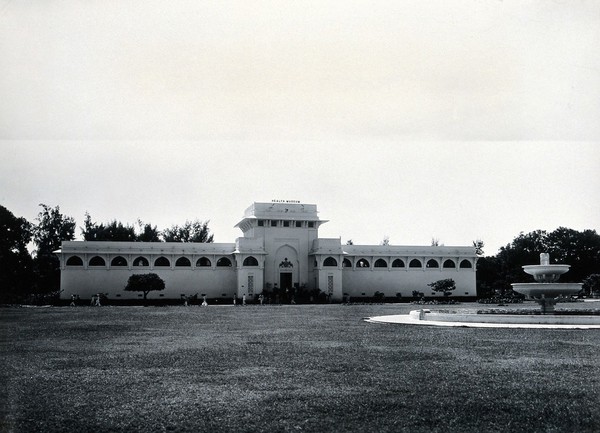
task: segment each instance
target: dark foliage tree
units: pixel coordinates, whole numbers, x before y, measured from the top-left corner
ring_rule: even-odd
[[[162,237],[165,242],[190,242],[209,243],[213,242],[213,236],[208,227],[209,220],[203,222],[199,220],[194,220],[193,222],[187,221],[181,226],[175,225],[170,228],[166,229],[162,232]]]
[[[136,235],[134,227],[128,225],[124,225],[120,222],[113,220],[105,226],[104,234],[105,240],[118,241],[131,242],[136,240]]]
[[[18,302],[22,301],[34,285],[33,274],[33,259],[26,248],[32,237],[32,226],[27,220],[21,217],[17,218],[5,206],[0,206],[0,302],[5,303]]]
[[[500,266],[498,260],[494,255],[489,257],[480,257],[477,262],[476,283],[478,297],[492,297],[496,293],[502,293],[505,288],[505,284],[503,280],[500,279],[499,274]]]
[[[81,233],[85,241],[92,241],[96,239],[97,224],[92,221],[90,214],[86,211],[84,221],[84,227],[80,227]]]
[[[447,297],[451,295],[452,291],[456,289],[455,281],[452,279],[442,279],[428,284],[429,288],[430,286],[434,292],[443,293],[443,295]]]
[[[127,291],[142,292],[144,300],[147,298],[147,294],[151,291],[161,291],[165,289],[165,283],[157,274],[153,273],[149,273],[145,274],[134,274],[129,277],[127,284],[124,290]]]
[[[61,214],[59,206],[52,208],[44,204],[39,204],[42,208],[37,217],[38,224],[33,229],[34,241],[37,246],[37,254],[51,254],[60,247],[63,240],[74,240],[75,222],[73,218]]]
[[[478,256],[482,256],[484,255],[484,251],[483,249],[485,245],[483,241],[484,240],[478,239],[474,241],[473,242],[473,246],[475,249],[475,251]]]
[[[600,293],[600,274],[590,274],[587,278],[583,280],[583,287],[584,292],[591,295]]]
[[[139,231],[136,236],[136,241],[143,242],[160,242],[160,231],[157,230],[157,226],[153,226],[147,223],[143,223],[139,218],[137,222]]]
[[[561,276],[560,280],[566,282],[582,282],[585,278],[594,273],[600,273],[600,237],[595,230],[584,230],[580,232],[576,230],[560,227],[548,234],[546,241],[549,254],[553,263],[563,263],[571,266],[568,272]]]
[[[551,263],[563,263],[571,266],[570,271],[560,277],[561,282],[580,282],[591,274],[598,273],[600,265],[600,237],[595,230],[585,230],[581,232],[563,227],[560,227],[551,233],[541,230],[534,231],[526,234],[521,233],[509,244],[501,248],[496,256],[479,258],[477,265],[477,273],[478,293],[487,295],[491,290],[502,295],[512,295],[511,283],[532,281],[532,277],[524,273],[522,266],[527,265],[538,264],[540,260],[539,254],[547,251],[550,255]]]
[[[84,225],[82,229],[82,234],[85,241],[116,241],[131,242],[136,241],[137,238],[134,227],[128,225],[124,225],[120,222],[114,220],[106,224],[98,223],[93,222],[90,215],[86,211]]]
[[[547,235],[546,231],[541,230],[537,230],[526,234],[522,232],[509,244],[501,248],[496,257],[495,263],[497,267],[497,281],[494,281],[492,285],[497,288],[502,295],[507,295],[512,294],[512,283],[523,282],[528,276],[522,271],[522,266],[526,264],[535,264],[539,263],[539,254],[546,251],[547,247],[545,240]]]
[[[84,225],[80,230],[85,241],[116,241],[131,242],[135,241],[144,242],[160,242],[160,233],[157,229],[157,227],[150,224],[144,223],[139,219],[137,221],[138,232],[134,227],[114,220],[106,224],[93,222],[91,216],[86,211]]]
[[[58,291],[60,287],[60,262],[54,251],[60,248],[62,241],[73,240],[76,225],[73,218],[61,214],[59,206],[52,208],[44,204],[40,204],[42,210],[36,219],[39,223],[33,227],[33,239],[37,247],[35,261],[35,265],[37,273],[37,291],[41,293],[49,293]]]

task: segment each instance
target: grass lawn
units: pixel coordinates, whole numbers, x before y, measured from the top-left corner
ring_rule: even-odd
[[[399,304],[367,305],[156,307],[82,307],[4,308],[0,310],[0,355],[2,360],[0,390],[0,431],[15,432],[129,432],[162,431],[185,432],[404,432],[600,432],[600,330],[546,330],[447,328],[364,323],[362,317],[406,313],[415,306]]]

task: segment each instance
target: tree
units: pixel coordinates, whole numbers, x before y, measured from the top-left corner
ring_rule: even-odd
[[[44,293],[57,292],[60,288],[60,262],[54,251],[60,248],[62,241],[73,240],[76,225],[73,218],[61,214],[59,206],[52,208],[44,204],[40,204],[42,210],[36,219],[38,223],[33,229],[33,239],[37,247],[35,260],[34,262],[37,272],[37,290]]]
[[[346,245],[354,245],[353,241],[354,240],[351,239],[347,240]]]
[[[136,236],[134,227],[127,225],[123,225],[120,221],[113,220],[107,224],[104,228],[104,234],[105,240],[110,241],[114,241],[131,242],[136,240]]]
[[[500,268],[498,259],[494,256],[488,257],[480,257],[477,261],[476,284],[478,297],[484,297],[482,298],[493,297],[496,293],[501,294],[507,289],[504,281],[500,279]]]
[[[584,293],[588,293],[591,295],[600,292],[600,274],[593,274],[584,279],[583,281],[583,285],[582,287],[584,291]]]
[[[137,236],[134,227],[128,225],[124,225],[120,222],[113,220],[105,225],[101,223],[99,224],[92,221],[90,215],[86,211],[84,223],[84,228],[82,228],[82,234],[85,241],[116,241],[131,242],[137,240]]]
[[[188,242],[209,243],[213,242],[213,235],[208,233],[210,232],[208,226],[209,220],[203,222],[199,220],[194,220],[193,222],[187,221],[182,226],[174,225],[170,229],[165,229],[162,233],[163,240],[166,242]]]
[[[84,221],[84,227],[80,227],[81,233],[85,241],[92,241],[96,240],[98,228],[97,224],[92,221],[90,214],[86,211]]]
[[[480,239],[476,239],[478,240],[473,241],[473,246],[475,249],[476,254],[479,256],[483,256],[484,254],[483,248],[485,247],[484,242]]]
[[[160,233],[157,229],[157,226],[153,226],[147,223],[143,223],[139,218],[137,221],[139,231],[136,235],[136,241],[143,242],[160,242]]]
[[[53,251],[60,248],[62,241],[74,239],[74,234],[76,225],[73,218],[61,214],[59,206],[52,208],[44,204],[39,205],[44,209],[38,215],[36,219],[39,223],[33,229],[33,239],[37,246],[37,252],[38,256],[48,254],[53,255]]]
[[[391,245],[390,244],[390,241],[389,236],[385,235],[380,245],[387,246]]]
[[[32,237],[32,226],[27,220],[21,217],[17,218],[6,208],[0,205],[0,302],[16,302],[22,300],[23,297],[30,292],[34,284],[33,277],[33,260],[27,248],[27,246]]]
[[[93,222],[90,215],[86,211],[84,225],[81,230],[84,240],[89,241],[117,241],[130,242],[134,241],[145,242],[161,242],[159,237],[160,233],[157,229],[157,227],[150,224],[144,224],[139,218],[137,221],[138,233],[134,227],[114,220],[106,224]]]
[[[526,265],[539,264],[539,254],[547,251],[550,255],[551,263],[563,263],[571,266],[569,272],[561,276],[560,281],[565,282],[580,282],[588,276],[592,274],[598,273],[600,260],[600,237],[595,230],[585,230],[581,232],[563,227],[560,227],[551,233],[541,230],[532,231],[526,234],[522,232],[509,244],[501,248],[496,256],[479,258],[477,265],[477,285],[479,294],[492,290],[502,295],[508,295],[513,293],[511,283],[532,281],[532,278],[523,272],[522,266]]]
[[[442,294],[447,297],[450,296],[452,291],[456,289],[455,283],[453,279],[442,279],[428,284],[429,288],[430,286],[434,292],[444,293]]]
[[[144,300],[147,298],[147,294],[151,291],[161,291],[165,289],[165,283],[157,274],[153,273],[149,273],[145,274],[134,274],[129,277],[126,287],[124,289],[125,291],[142,292]]]
[[[498,281],[492,283],[502,295],[512,294],[512,283],[522,282],[528,277],[522,270],[522,265],[539,264],[539,254],[547,251],[547,244],[546,242],[547,232],[542,230],[538,230],[525,234],[522,232],[509,244],[501,248],[496,256],[496,275],[491,277]]]
[[[600,237],[595,230],[584,230],[580,232],[576,230],[560,227],[548,234],[546,239],[547,247],[547,251],[550,255],[552,261],[556,263],[563,263],[571,266],[568,272],[561,277],[561,281],[568,282],[580,282],[591,274],[600,272]]]

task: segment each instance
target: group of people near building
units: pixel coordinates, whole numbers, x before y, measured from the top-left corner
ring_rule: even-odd
[[[264,299],[264,298],[263,294],[260,294],[256,299],[258,300],[260,305],[263,305]],[[246,294],[243,294],[241,300],[241,305],[245,306],[246,304]],[[237,295],[236,297],[234,294],[233,301],[233,305],[236,306],[238,301]]]
[[[90,306],[101,306],[101,300],[102,294],[95,294],[91,297]],[[71,295],[71,301],[70,306],[75,306],[79,305],[81,300],[79,295],[75,294]]]

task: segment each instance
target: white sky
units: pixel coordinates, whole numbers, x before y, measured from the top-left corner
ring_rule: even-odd
[[[386,235],[397,245],[428,245],[434,236],[447,245],[469,245],[476,237],[484,240],[491,255],[522,231],[563,227],[600,229],[600,2],[593,0],[487,1],[176,1],[0,1],[0,204],[33,222],[41,204],[58,205],[80,225],[87,210],[98,223],[113,219],[133,223],[138,217],[162,228],[194,218],[210,219],[216,242],[231,242],[242,233],[233,228],[251,202],[290,199],[317,204],[325,223],[319,236],[377,245]]]

